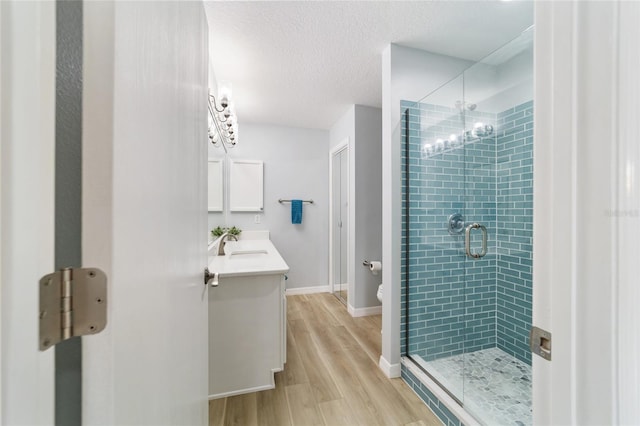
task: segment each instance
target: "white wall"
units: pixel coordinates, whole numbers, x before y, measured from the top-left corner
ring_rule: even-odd
[[[502,48],[497,52],[477,63],[469,63],[470,67],[464,70],[464,83],[461,75],[456,76],[443,87],[438,87],[436,91],[429,94],[424,101],[421,97],[408,99],[413,101],[423,100],[424,102],[446,106],[450,108],[454,107],[456,101],[463,99],[467,102],[476,104],[479,111],[499,113],[507,109],[532,99],[533,75],[533,48],[523,51],[523,40],[533,39],[533,30],[528,30],[520,39]],[[510,58],[508,55],[515,51],[519,52]],[[403,89],[403,85],[399,88]]]
[[[329,133],[330,137],[330,149],[332,149],[342,142],[348,137],[351,142],[355,137],[355,105],[351,105],[345,112],[334,124],[331,128]]]
[[[217,78],[214,71],[213,67],[209,61],[208,68],[208,83],[211,96],[212,95],[217,96]]]
[[[325,286],[329,285],[328,270],[328,227],[329,217],[328,194],[329,188],[328,163],[329,131],[246,123],[240,121],[238,143],[227,155],[231,159],[263,160],[264,164],[264,213],[247,212],[209,213],[209,230],[217,226],[236,226],[244,230],[269,230],[272,241],[291,269],[288,275],[287,288]],[[302,225],[291,225],[291,205],[278,203],[279,198],[288,199],[314,199],[314,204],[304,204]],[[222,157],[224,151],[209,144],[209,157]],[[260,224],[255,223],[256,214],[260,219]]]
[[[382,277],[385,284],[383,295],[383,320],[382,353],[379,366],[390,377],[400,376],[400,352],[401,266],[401,183],[400,99],[417,101],[463,71],[473,63],[468,61],[409,48],[393,45],[387,47],[382,55],[383,118],[382,165],[382,194],[383,222],[382,249],[383,270]]]
[[[350,287],[348,302],[350,311],[357,316],[359,309],[380,305],[376,297],[377,288],[381,281],[381,275],[375,276],[362,264],[364,260],[381,260],[382,204],[381,185],[382,181],[381,160],[382,146],[381,109],[354,104],[330,129],[330,145],[333,147],[348,138],[349,142],[349,197],[350,201],[349,222],[349,280]]]
[[[483,103],[478,105],[478,109],[484,111],[489,111],[498,113],[515,106],[533,99],[533,50],[526,50],[498,67],[496,75],[496,79],[495,90],[491,97],[485,99]]]
[[[376,297],[377,289],[382,280],[382,275],[374,276],[368,269],[362,265],[362,260],[382,260],[382,113],[382,109],[356,105],[355,110],[355,133],[354,148],[355,182],[355,218],[354,222],[355,230],[355,253],[354,257],[355,297],[353,304],[356,309],[367,307],[376,306],[380,304]]]

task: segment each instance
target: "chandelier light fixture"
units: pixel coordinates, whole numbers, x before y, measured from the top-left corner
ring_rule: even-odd
[[[494,132],[494,128],[491,124],[487,124],[482,122],[475,122],[471,130],[466,131],[461,134],[451,134],[446,138],[438,138],[432,143],[425,143],[422,147],[422,157],[424,159],[459,148],[466,144],[475,142],[492,136]]]
[[[218,89],[218,101],[214,95],[209,92],[208,107],[209,114],[208,121],[208,136],[211,143],[215,146],[221,146],[225,149],[234,147],[238,141],[238,128],[237,119],[231,97],[231,85],[226,82],[221,82]]]

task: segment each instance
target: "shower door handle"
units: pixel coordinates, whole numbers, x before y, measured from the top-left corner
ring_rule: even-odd
[[[476,259],[483,257],[487,254],[487,232],[486,227],[477,223],[474,223],[467,226],[465,230],[465,250],[466,254],[469,258]],[[470,238],[471,230],[473,229],[480,229],[482,233],[482,247],[480,252],[472,253],[470,245],[471,243]]]

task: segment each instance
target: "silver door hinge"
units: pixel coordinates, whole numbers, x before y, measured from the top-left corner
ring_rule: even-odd
[[[42,352],[60,342],[75,336],[80,336],[99,333],[106,327],[107,319],[107,278],[104,272],[96,268],[65,268],[57,272],[46,275],[39,280],[39,348]]]

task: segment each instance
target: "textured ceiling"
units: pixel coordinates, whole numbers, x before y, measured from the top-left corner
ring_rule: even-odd
[[[533,4],[528,1],[439,1],[293,1],[285,2],[263,1],[249,2],[223,1],[205,2],[209,26],[210,60],[218,81],[226,80],[231,82],[239,122],[267,123],[298,127],[329,129],[351,104],[381,107],[381,52],[389,43],[393,43],[470,60],[478,60],[515,37],[533,23]]]

